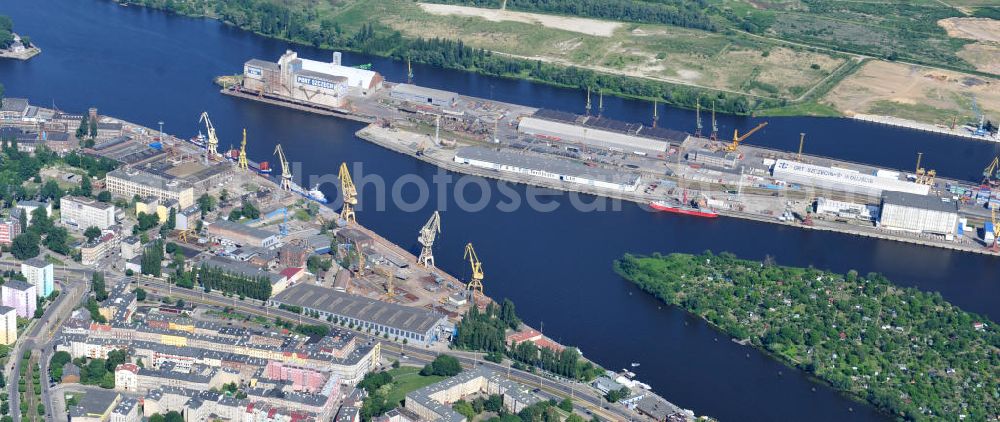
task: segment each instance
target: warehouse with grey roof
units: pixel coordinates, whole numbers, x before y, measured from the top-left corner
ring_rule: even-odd
[[[499,150],[475,146],[461,148],[457,151],[453,161],[486,169],[536,176],[561,181],[621,191],[636,191],[642,178],[635,172],[621,171],[587,166],[582,163],[557,157],[533,155],[503,149]]]
[[[337,318],[362,329],[371,328],[375,333],[393,338],[407,339],[408,343],[430,344],[437,340],[440,336],[451,332],[453,327],[443,314],[424,309],[375,300],[342,292],[329,288],[306,283],[302,283],[288,288],[270,299],[272,306],[287,305],[298,306],[305,310],[318,312],[320,316]]]
[[[937,197],[899,192],[887,191],[883,193],[881,212],[879,219],[879,227],[896,230],[943,235],[947,237],[953,236],[957,230],[958,216],[958,206],[956,202],[946,202]]]

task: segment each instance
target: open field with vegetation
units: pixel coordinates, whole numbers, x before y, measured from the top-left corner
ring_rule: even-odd
[[[902,117],[923,119],[957,114],[961,101],[947,107],[939,101],[940,89],[923,92],[922,99],[911,89],[905,102],[882,97],[862,98],[864,89],[840,89],[841,80],[879,87],[898,83],[899,74],[879,75],[869,72],[860,80],[854,73],[860,69],[877,69],[886,63],[905,61],[962,72],[987,80],[1000,67],[999,46],[990,39],[991,21],[981,18],[1000,11],[983,1],[896,0],[876,3],[839,0],[506,0],[506,10],[500,10],[501,0],[283,0],[199,1],[121,0],[193,15],[213,17],[261,34],[325,47],[357,51],[487,74],[527,79],[568,87],[601,89],[607,94],[661,101],[684,107],[717,102],[720,112],[736,113],[838,115],[850,112],[888,111]],[[920,109],[906,107],[911,96]]]
[[[1000,79],[969,75],[951,71],[935,70],[918,66],[882,61],[871,61],[836,86],[823,100],[844,113],[863,113],[887,115],[932,123],[950,125],[956,121],[959,125],[972,122],[976,119],[971,108],[973,97],[986,115],[996,119],[1000,114]]]
[[[738,259],[730,254],[714,255],[708,252],[701,255],[676,254],[641,257],[627,255],[614,263],[617,273],[667,303],[680,307],[707,320],[715,327],[823,380],[839,390],[869,402],[903,420],[956,420],[979,421],[996,420],[1000,413],[1000,384],[995,373],[1000,364],[1000,336],[992,321],[957,308],[938,294],[898,287],[878,274],[859,275],[855,270],[843,275],[814,269],[777,266],[770,258],[763,262]]]
[[[514,20],[495,21],[461,14],[444,15],[426,12],[424,5],[405,1],[383,1],[384,9],[372,13],[372,17],[409,37],[457,38],[472,46],[552,63],[587,68],[606,73],[613,73],[765,97],[793,100],[845,63],[845,58],[778,45],[772,42],[673,26],[629,23],[602,35],[585,34]],[[546,19],[547,15],[520,13]]]

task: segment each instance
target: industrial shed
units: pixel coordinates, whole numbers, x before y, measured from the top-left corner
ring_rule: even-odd
[[[633,191],[637,189],[641,179],[638,173],[612,170],[585,166],[581,163],[555,157],[545,157],[520,153],[509,150],[497,150],[480,147],[466,147],[458,150],[453,161],[460,163],[493,170],[516,173],[614,190]]]
[[[886,192],[883,197],[881,214],[879,220],[879,226],[883,228],[921,233],[928,233],[952,236],[957,229],[958,217],[958,205],[954,202],[946,202],[934,197],[897,192]]]
[[[929,191],[929,186],[887,177],[880,177],[848,169],[821,166],[786,160],[777,160],[772,170],[772,175],[776,179],[791,183],[796,183],[822,190],[828,190],[852,193],[878,197],[885,192],[902,192],[917,195],[927,195]]]
[[[518,128],[519,132],[529,135],[548,137],[560,141],[581,143],[591,147],[623,152],[659,155],[667,150],[669,143],[665,140],[644,137],[627,134],[609,128],[602,121],[602,126],[590,126],[531,117],[525,117],[520,120]],[[635,129],[630,127],[613,126],[619,129]]]
[[[435,106],[444,107],[454,106],[459,100],[459,95],[453,92],[417,86],[410,84],[397,84],[390,89],[390,97],[397,100],[420,104],[427,104]]]

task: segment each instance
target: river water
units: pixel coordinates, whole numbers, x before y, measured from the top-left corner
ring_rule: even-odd
[[[213,76],[240,72],[247,58],[275,59],[288,47],[307,57],[326,61],[330,52],[263,38],[208,20],[187,18],[95,0],[4,0],[0,13],[12,16],[17,31],[31,36],[44,52],[27,62],[0,61],[0,80],[9,96],[28,97],[33,103],[78,112],[95,105],[103,113],[152,127],[163,120],[165,131],[187,137],[198,131],[198,115],[207,109],[220,134],[222,147],[238,144],[240,129],[248,128],[250,157],[269,161],[275,144],[280,141],[299,175],[331,175],[342,160],[354,164],[356,182],[365,175],[381,175],[388,187],[381,190],[377,183],[359,183],[362,201],[358,221],[416,252],[416,232],[435,208],[443,208],[443,231],[435,248],[439,267],[464,279],[470,274],[461,249],[472,240],[484,264],[486,292],[491,296],[512,298],[524,320],[562,343],[579,346],[586,356],[613,370],[639,361],[638,376],[675,404],[728,421],[834,421],[887,419],[867,405],[855,402],[747,347],[740,346],[679,309],[664,306],[612,273],[612,261],[624,253],[727,251],[755,260],[771,254],[779,264],[815,267],[837,271],[882,272],[901,285],[936,291],[965,309],[997,317],[1000,289],[995,270],[998,258],[727,218],[708,220],[650,213],[633,204],[621,204],[618,211],[582,212],[573,207],[574,198],[561,194],[540,197],[540,201],[558,208],[548,213],[523,206],[511,211],[503,209],[508,200],[496,190],[496,182],[471,178],[492,192],[478,212],[465,211],[451,194],[456,186],[431,185],[426,195],[445,198],[410,210],[389,200],[383,208],[378,202],[397,180],[434,180],[438,169],[354,138],[360,124],[222,96],[211,82]],[[996,145],[837,119],[791,117],[769,119],[770,125],[751,139],[754,143],[787,150],[797,149],[799,132],[807,132],[806,152],[894,168],[912,168],[917,152],[924,152],[924,164],[941,175],[974,181],[998,149]],[[415,83],[488,98],[581,113],[584,93],[536,84],[414,65]],[[604,115],[625,120],[649,120],[650,104],[606,97]],[[391,81],[405,80],[406,64],[375,57],[344,54],[345,64],[371,63]],[[693,111],[661,108],[661,126],[693,130]],[[754,126],[759,119],[719,115],[721,134]],[[464,185],[464,201],[475,202],[481,194],[478,184]],[[410,202],[422,194],[413,182],[399,191]],[[335,184],[322,185],[328,197],[336,196]],[[509,191],[524,197],[527,188],[513,185]]]

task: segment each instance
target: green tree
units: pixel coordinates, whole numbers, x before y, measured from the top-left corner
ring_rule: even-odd
[[[164,248],[161,240],[151,243],[144,248],[140,261],[141,273],[158,277],[162,274],[162,263],[164,256]]]
[[[48,233],[45,239],[45,246],[49,249],[63,255],[70,255],[71,249],[68,244],[70,238],[67,229],[63,227],[53,227]]]
[[[44,183],[39,192],[40,199],[43,201],[53,201],[54,203],[58,203],[58,201],[64,194],[63,190],[61,189],[56,181],[50,179]]]
[[[111,202],[112,200],[112,196],[110,192],[106,190],[99,192],[96,198],[98,201],[105,202]]]
[[[164,227],[170,230],[176,229],[176,208],[171,207],[169,211],[168,217],[165,223],[164,222]]]
[[[95,298],[98,302],[102,302],[108,298],[109,294],[106,288],[106,283],[103,274],[100,272],[95,272],[92,274],[91,285],[91,291],[95,293]]]
[[[76,131],[75,135],[77,139],[82,139],[87,136],[89,124],[88,118],[84,114],[81,118],[80,123]]]
[[[11,252],[17,260],[26,260],[38,256],[40,252],[39,245],[40,240],[38,235],[32,232],[28,232],[18,235],[13,241],[11,247]]]
[[[28,231],[27,216],[26,216],[22,214],[18,220],[20,228],[20,233],[24,233]]]
[[[65,351],[57,351],[50,357],[49,368],[50,379],[57,381],[61,380],[63,371],[63,366],[72,361],[71,355]]]
[[[94,226],[90,226],[85,230],[83,234],[86,238],[89,243],[101,236],[101,231],[98,227]]]
[[[426,376],[430,375],[449,376],[453,376],[463,371],[459,362],[455,357],[445,354],[436,356],[435,360],[425,366],[420,372],[420,374]]]
[[[81,179],[81,184],[77,193],[78,195],[86,197],[92,197],[93,192],[92,184],[89,176],[85,175]]]
[[[135,291],[137,301],[144,301],[146,300],[147,292],[143,289],[138,287]]]
[[[212,196],[207,193],[203,193],[197,200],[199,207],[200,211],[204,214],[214,210],[216,203],[216,199]]]
[[[241,213],[242,216],[252,220],[260,218],[260,213],[258,209],[254,205],[248,201],[245,201],[242,206]]]
[[[32,211],[31,225],[28,229],[40,236],[49,232],[54,227],[54,223],[50,220],[47,212],[44,207],[38,207]]]
[[[452,408],[458,413],[466,417],[466,419],[470,421],[474,419],[477,413],[473,408],[471,404],[462,399],[460,399],[453,404]]]
[[[573,410],[573,404],[571,400],[572,399],[566,398],[559,402],[558,407],[563,410],[567,412],[572,412]]]

